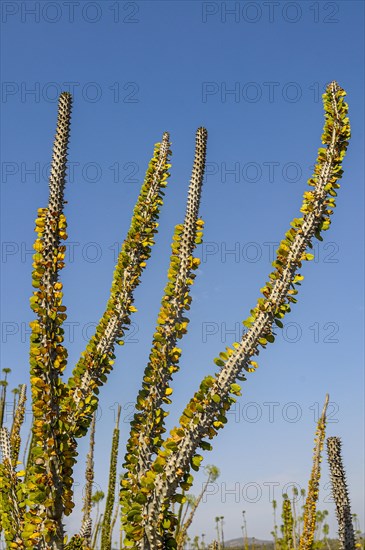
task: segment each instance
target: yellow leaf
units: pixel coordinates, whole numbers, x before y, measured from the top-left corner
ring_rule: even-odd
[[[40,240],[36,240],[36,241],[33,246],[34,249],[39,252],[42,250],[43,246]]]

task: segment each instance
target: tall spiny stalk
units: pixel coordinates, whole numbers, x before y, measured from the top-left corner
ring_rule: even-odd
[[[116,422],[113,434],[112,445],[110,459],[109,479],[108,490],[102,526],[101,543],[102,550],[111,550],[112,536],[112,518],[115,500],[116,481],[117,473],[118,450],[119,446],[119,438],[120,432],[119,428],[121,409],[120,405],[118,405]]]
[[[62,285],[59,281],[59,271],[64,267],[65,247],[60,242],[67,238],[66,229],[66,219],[63,213],[68,143],[69,142],[72,99],[70,93],[62,93],[59,98],[57,126],[49,180],[49,199],[47,208],[39,208],[36,223],[36,230],[38,237],[34,245],[36,252],[33,258],[33,285],[36,289],[31,299],[31,306],[38,318],[30,323],[32,329],[30,353],[33,424],[33,438],[31,452],[32,462],[27,477],[27,487],[32,496],[32,503],[29,510],[25,513],[25,525],[23,537],[27,545],[29,540],[35,549],[40,545],[56,548],[64,536],[62,518],[65,509],[71,511],[73,506],[71,498],[72,479],[70,475],[73,463],[69,437],[62,426],[66,419],[60,408],[60,403],[65,394],[65,386],[60,377],[66,366],[67,352],[62,344],[64,332],[61,325],[66,318],[65,308],[62,304]]]
[[[339,437],[329,437],[327,440],[327,452],[330,469],[330,473],[332,488],[332,492],[336,507],[336,512],[338,523],[339,546],[340,550],[355,550],[355,539],[351,512],[350,501],[347,486],[346,478],[341,455],[341,441]]]
[[[73,372],[72,376],[68,382],[69,390],[69,396],[62,405],[68,409],[70,429],[75,436],[79,437],[85,434],[90,424],[92,412],[97,409],[99,388],[104,384],[114,362],[115,357],[114,353],[115,343],[123,344],[123,336],[130,323],[131,312],[135,311],[133,293],[140,281],[141,275],[151,254],[151,249],[154,243],[154,236],[157,232],[159,214],[162,203],[163,189],[167,185],[169,164],[170,147],[169,134],[164,132],[161,144],[156,144],[133,214],[129,231],[120,251],[113,279],[110,296],[105,311],[95,331]]]
[[[10,440],[12,461],[13,467],[16,468],[19,456],[20,449],[21,443],[20,431],[24,421],[25,412],[26,392],[26,386],[27,385],[23,384],[20,389],[18,402],[16,407],[11,430],[10,435]]]
[[[139,494],[138,488],[142,478],[150,468],[152,455],[158,451],[162,441],[161,436],[164,432],[164,418],[168,413],[162,409],[163,403],[172,403],[169,397],[172,393],[169,383],[177,369],[181,350],[176,347],[177,340],[183,336],[189,321],[184,315],[185,310],[190,308],[191,299],[189,289],[195,277],[191,270],[198,268],[199,259],[192,256],[197,243],[201,243],[203,221],[198,219],[198,215],[205,164],[207,133],[204,128],[198,128],[196,135],[195,157],[189,189],[184,223],[175,227],[167,282],[161,304],[148,363],[144,373],[143,384],[136,401],[136,407],[140,412],[136,413],[131,424],[131,432],[127,447],[126,462],[122,465],[128,469],[122,481],[121,497],[125,513]]]
[[[274,528],[272,532],[270,533],[273,535],[274,541],[274,550],[277,550],[278,543],[277,524],[276,515],[277,501],[274,499],[272,502],[273,508],[274,526]]]
[[[304,508],[303,529],[299,544],[300,550],[312,550],[316,525],[316,507],[318,499],[319,489],[321,454],[325,437],[326,421],[326,414],[329,398],[327,393],[321,416],[318,421],[316,435],[313,460],[313,465],[311,475],[309,482],[306,500]]]
[[[293,486],[292,510],[293,518],[293,527],[292,534],[293,546],[294,550],[297,550],[297,524],[296,503],[296,497],[297,497],[299,493],[297,487]]]
[[[85,540],[86,545],[91,545],[92,523],[91,515],[92,503],[92,494],[94,478],[94,455],[95,441],[96,419],[96,414],[94,411],[90,431],[90,438],[89,451],[87,455],[86,462],[85,478],[86,482],[85,486],[84,497],[83,516],[80,534]]]
[[[251,311],[251,316],[243,323],[249,328],[240,343],[233,343],[233,349],[227,347],[214,362],[222,368],[216,375],[204,378],[199,389],[185,409],[180,419],[180,426],[172,429],[169,437],[163,444],[164,450],[160,450],[144,481],[147,489],[145,496],[147,501],[137,518],[146,518],[142,533],[137,529],[134,540],[139,549],[144,547],[138,538],[148,534],[151,548],[158,549],[172,536],[162,526],[166,519],[174,528],[174,519],[169,516],[168,501],[173,498],[179,486],[191,484],[190,468],[199,468],[202,457],[196,454],[197,448],[210,449],[211,445],[202,439],[207,436],[213,438],[226,421],[226,412],[235,400],[230,394],[240,395],[240,386],[234,382],[238,379],[247,379],[241,374],[243,369],[250,372],[258,366],[251,358],[259,353],[258,347],[274,341],[273,324],[282,325],[281,320],[290,310],[290,303],[295,303],[296,286],[304,278],[296,272],[304,260],[314,259],[312,255],[305,250],[312,245],[313,236],[321,239],[320,232],[329,228],[332,209],[335,205],[336,189],[340,187],[337,182],[342,173],[341,163],[347,149],[350,130],[346,104],[343,99],[345,92],[333,81],[324,93],[325,125],[321,140],[328,147],[320,148],[313,176],[308,183],[314,190],[304,192],[304,200],[301,210],[303,217],[294,219],[285,239],[281,242],[274,263],[275,271],[270,274],[270,281],[260,290],[264,296]],[[132,521],[131,532],[137,525]]]
[[[287,496],[288,495],[284,495],[282,511],[283,527],[283,550],[293,550],[293,524],[294,524],[292,511],[291,502]]]

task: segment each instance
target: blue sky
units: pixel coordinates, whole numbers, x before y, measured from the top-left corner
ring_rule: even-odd
[[[214,516],[225,516],[225,538],[241,536],[242,510],[246,510],[249,537],[270,538],[272,515],[270,487],[274,487],[277,501],[291,482],[306,488],[310,470],[316,418],[328,391],[331,405],[327,434],[341,436],[353,511],[363,517],[363,421],[364,399],[363,354],[363,217],[364,83],[363,2],[300,2],[10,2],[2,2],[3,39],[2,68],[2,285],[1,289],[2,367],[12,367],[11,386],[28,381],[28,322],[33,318],[27,302],[31,293],[31,251],[36,210],[47,203],[47,179],[56,119],[57,95],[62,90],[74,91],[67,211],[69,230],[69,263],[62,274],[69,317],[66,336],[69,352],[69,371],[77,360],[107,300],[118,244],[123,240],[153,146],[165,131],[170,131],[173,151],[171,175],[160,220],[160,234],[136,297],[133,329],[124,348],[118,349],[115,369],[101,395],[101,412],[97,427],[96,483],[105,489],[115,402],[122,405],[120,465],[123,460],[129,418],[144,369],[166,275],[173,226],[182,221],[192,162],[195,130],[202,125],[208,129],[207,175],[204,184],[201,213],[206,223],[203,243],[197,253],[203,259],[193,290],[189,333],[182,342],[183,358],[174,382],[174,401],[167,424],[171,428],[202,377],[216,370],[212,360],[239,335],[242,320],[246,318],[271,270],[272,252],[298,211],[320,142],[323,120],[321,96],[325,84],[334,79],[346,90],[353,136],[344,164],[344,175],[331,228],[316,251],[316,260],[303,266],[304,281],[297,301],[274,345],[261,352],[258,372],[249,376],[235,411],[202,463],[218,465],[222,474],[198,512],[190,535],[206,533],[208,541],[214,536]],[[336,532],[334,506],[329,496],[327,463],[324,459],[319,508],[329,510],[332,536]],[[75,475],[79,499],[87,440],[80,442],[80,462]],[[78,530],[80,514],[75,513],[69,521],[70,529]],[[198,493],[205,475],[197,474],[193,492]]]

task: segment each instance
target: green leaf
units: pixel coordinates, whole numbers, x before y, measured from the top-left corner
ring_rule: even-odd
[[[196,471],[199,469],[201,461],[203,460],[203,457],[200,455],[196,455],[192,457],[191,464],[192,468]]]
[[[211,444],[207,442],[202,440],[203,441],[201,441],[199,446],[204,450],[208,450],[208,451],[212,450],[212,446]]]
[[[231,388],[231,392],[235,394],[238,394],[241,390],[241,388],[239,384],[233,383],[230,388]]]

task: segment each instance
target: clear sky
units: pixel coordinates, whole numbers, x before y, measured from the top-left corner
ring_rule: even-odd
[[[216,371],[212,359],[240,336],[241,321],[248,316],[271,269],[272,251],[299,211],[302,195],[315,161],[323,125],[321,95],[325,84],[334,79],[347,91],[353,137],[344,163],[344,175],[331,228],[317,248],[315,262],[305,262],[301,273],[306,275],[295,305],[275,343],[260,354],[259,371],[250,375],[228,424],[213,441],[214,451],[204,454],[203,464],[216,464],[222,474],[196,516],[190,535],[205,533],[210,541],[215,533],[215,516],[225,516],[225,538],[241,536],[242,510],[246,511],[248,535],[268,539],[272,528],[272,489],[278,502],[291,482],[305,488],[310,475],[315,422],[327,391],[331,401],[327,434],[341,436],[353,511],[363,518],[363,413],[364,409],[363,342],[363,218],[364,84],[363,1],[310,2],[88,1],[54,2],[2,2],[2,252],[2,367],[12,367],[11,386],[28,381],[28,323],[33,317],[28,301],[31,294],[31,251],[36,208],[46,205],[48,168],[56,122],[57,96],[63,89],[74,92],[69,178],[66,192],[69,241],[68,264],[62,275],[68,312],[66,340],[69,350],[69,374],[102,312],[108,296],[118,243],[124,238],[153,146],[165,131],[170,131],[173,151],[171,176],[161,217],[157,243],[136,296],[133,330],[123,348],[118,348],[116,366],[102,392],[100,418],[97,425],[96,483],[105,490],[115,405],[122,404],[120,465],[129,431],[128,424],[148,354],[167,269],[173,225],[182,221],[193,155],[195,129],[203,125],[208,129],[207,177],[204,184],[201,213],[206,223],[204,241],[197,254],[203,259],[193,290],[190,330],[182,342],[181,369],[173,381],[174,401],[168,423],[171,428],[203,376]],[[327,462],[324,458],[319,508],[329,510],[332,536],[336,533],[334,506],[330,499]],[[80,461],[75,476],[79,504],[87,440],[80,442]],[[80,513],[75,512],[68,522],[71,530],[79,530]],[[192,492],[198,493],[205,475],[199,472]]]

